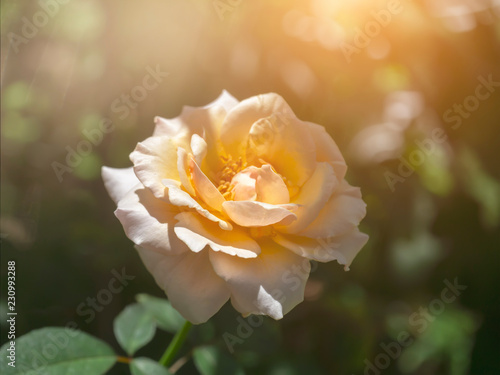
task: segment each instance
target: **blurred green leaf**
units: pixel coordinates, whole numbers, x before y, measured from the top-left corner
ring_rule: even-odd
[[[147,309],[157,323],[158,327],[171,333],[177,333],[182,327],[185,321],[185,319],[173,308],[168,300],[151,296],[146,294],[140,294],[136,296],[136,300]]]
[[[16,111],[10,111],[5,116],[2,122],[2,136],[9,140],[12,140],[19,143],[28,143],[36,141],[40,137],[41,131],[40,125],[36,119],[22,114]]]
[[[202,375],[224,375],[228,374],[237,375],[245,374],[243,370],[235,360],[230,356],[226,354],[220,349],[214,346],[203,346],[195,349],[193,353],[193,359],[196,367]]]
[[[30,374],[39,373],[55,375],[80,374],[90,374],[97,375],[106,373],[116,361],[116,356],[113,351],[106,343],[83,332],[59,327],[48,327],[29,332],[29,333],[15,340],[15,368],[7,364],[11,361],[8,357],[10,342],[5,343],[1,348],[0,365],[3,374]]]
[[[410,281],[418,280],[424,278],[431,269],[432,265],[436,264],[443,256],[443,250],[439,241],[429,232],[425,230],[421,230],[412,235],[411,239],[400,238],[394,241],[391,247],[391,260],[394,272],[399,276],[401,280]]]
[[[91,112],[85,114],[81,116],[78,122],[78,127],[80,132],[87,131],[94,129],[101,123],[103,119],[101,115],[99,113],[95,112]]]
[[[471,196],[475,199],[480,206],[483,222],[488,226],[492,227],[496,225],[500,222],[500,183],[492,177],[482,168],[481,163],[477,156],[469,149],[465,148],[460,152],[459,159],[462,167],[461,176],[466,189]]]
[[[435,194],[442,196],[448,195],[452,189],[454,184],[453,175],[450,173],[448,156],[443,147],[439,145],[435,145],[436,149],[431,155],[427,155],[426,161],[421,167],[416,169],[417,172],[423,184],[427,189]]]
[[[93,152],[88,155],[82,157],[82,159],[74,171],[75,175],[80,178],[86,180],[94,180],[100,176],[100,168],[102,164],[100,157],[95,153]]]
[[[130,362],[130,367],[132,375],[170,375],[170,372],[166,368],[162,366],[157,362],[153,360],[148,358],[141,357],[133,359],[131,363]]]
[[[325,373],[318,368],[314,360],[301,357],[298,356],[294,358],[278,359],[272,362],[272,363],[269,367],[268,375],[300,375],[304,374],[311,375],[321,375]]]
[[[61,8],[62,20],[60,24],[60,33],[70,40],[87,40],[89,41],[98,38],[102,33],[105,23],[105,17],[103,13],[103,6],[97,2],[75,2]]]
[[[141,304],[134,304],[126,307],[117,317],[114,322],[114,332],[118,342],[125,351],[130,355],[134,353],[149,342],[150,342],[154,335],[156,327],[153,317],[149,313]]]
[[[409,73],[406,67],[399,64],[389,64],[376,70],[373,76],[374,86],[378,87],[380,91],[387,92],[392,92],[397,90],[401,90],[407,88],[409,84]]]
[[[30,106],[32,102],[29,93],[30,91],[28,83],[24,81],[17,81],[17,82],[10,84],[4,91],[2,95],[2,105],[4,109],[19,110],[24,108]]]
[[[476,319],[472,314],[466,311],[455,309],[450,306],[440,315],[435,316],[433,320],[422,334],[412,345],[403,351],[398,364],[400,369],[404,373],[411,374],[416,373],[419,368],[425,363],[439,359],[443,362],[448,362],[450,370],[449,374],[454,375],[463,375],[468,373],[470,354],[473,344],[474,333],[478,326]]]

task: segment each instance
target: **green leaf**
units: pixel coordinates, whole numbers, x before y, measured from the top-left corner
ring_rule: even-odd
[[[223,352],[222,350],[215,346],[203,346],[195,349],[193,353],[193,359],[196,367],[202,375],[223,375],[227,374],[240,375],[245,375],[244,371],[234,359],[234,358]]]
[[[9,351],[11,345],[9,341],[0,348],[0,366],[3,375],[44,374],[58,375],[77,374],[97,375],[106,373],[116,361],[116,355],[106,343],[83,332],[67,328],[55,327],[48,327],[32,331],[20,337],[15,340],[15,367],[10,366]]]
[[[156,326],[153,318],[149,312],[140,304],[134,304],[126,307],[117,317],[114,321],[114,332],[118,342],[128,355],[132,355],[139,349],[151,341],[155,333]]]
[[[139,358],[133,359],[131,363],[130,362],[130,367],[132,375],[169,375],[171,374],[166,368],[162,366],[157,362],[148,358],[141,357]]]
[[[176,309],[173,308],[168,300],[151,296],[146,294],[140,294],[136,296],[136,300],[147,309],[149,313],[153,316],[159,328],[174,334],[180,330],[184,324],[185,320]]]

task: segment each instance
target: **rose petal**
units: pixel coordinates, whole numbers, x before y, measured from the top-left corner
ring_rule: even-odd
[[[218,106],[222,107],[228,112],[232,109],[237,105],[239,104],[239,101],[234,97],[227,91],[223,90],[219,97],[212,102],[205,106],[205,108],[211,107],[214,106]]]
[[[223,91],[219,97],[211,103],[203,107],[198,107],[184,106],[181,113],[178,117],[171,119],[166,119],[159,117],[155,118],[156,127],[153,136],[168,136],[178,146],[182,147],[189,152],[192,135],[196,134],[205,140],[208,145],[206,161],[211,169],[215,170],[221,167],[221,163],[219,155],[223,154],[222,147],[220,143],[220,129],[228,111],[237,105],[239,102],[226,91]]]
[[[290,196],[286,185],[281,177],[277,173],[272,170],[271,166],[266,164],[259,169],[259,173],[257,177],[256,184],[257,200],[271,204],[286,204],[290,202]]]
[[[179,212],[178,208],[154,197],[150,191],[139,184],[136,188],[129,191],[119,202],[115,214],[120,221],[128,238],[136,244],[149,250],[173,254],[181,252],[179,244],[182,244],[173,232],[175,217]]]
[[[196,134],[193,134],[192,138],[191,139],[191,149],[195,160],[200,166],[207,153],[207,144],[203,138]]]
[[[366,214],[366,206],[361,197],[361,193],[359,188],[350,186],[344,179],[330,199],[319,213],[317,217],[311,224],[298,234],[315,238],[326,238],[340,235],[350,231],[355,227],[357,227]]]
[[[283,113],[291,116],[295,116],[289,106],[281,96],[273,93],[269,93],[252,97],[242,101],[228,112],[222,124],[220,138],[227,153],[236,157],[245,155],[246,151],[246,146],[248,134],[253,123],[261,118],[267,117],[274,113]]]
[[[313,174],[307,182],[302,187],[298,195],[291,201],[299,206],[296,212],[298,219],[290,225],[277,229],[285,233],[297,233],[307,227],[310,223],[314,221],[330,197],[332,193],[338,184],[335,174],[331,165],[325,162],[320,162],[317,166]]]
[[[314,171],[316,164],[316,156],[315,145],[307,129],[307,125],[294,116],[280,113],[273,113],[272,115],[258,120],[251,126],[248,137],[248,143],[246,155],[247,161],[252,162],[263,160],[273,166],[279,174],[285,177],[289,182],[298,187],[302,186],[305,181],[309,178]]]
[[[205,174],[204,174],[199,166],[192,157],[189,162],[189,166],[192,174],[192,178],[195,190],[200,198],[209,206],[215,210],[222,211],[222,204],[226,201],[220,192]]]
[[[180,188],[180,183],[173,180],[169,180],[165,179],[162,182],[167,189],[167,195],[166,199],[170,204],[181,207],[186,207],[194,209],[200,214],[210,220],[218,223],[221,228],[229,231],[233,229],[231,224],[213,214],[209,211],[203,207],[194,199],[187,193]]]
[[[328,262],[333,260],[337,260],[339,264],[345,265],[347,269],[357,254],[368,240],[368,235],[360,232],[357,227],[355,229],[341,236],[322,239],[323,238],[314,239],[307,237],[301,236],[277,234],[272,238],[275,242],[303,257],[320,262]]]
[[[187,320],[195,324],[201,324],[210,319],[225,303],[229,299],[230,293],[225,283],[214,271],[208,257],[208,251],[197,253],[186,251],[179,255],[170,255],[149,251],[140,247],[135,247],[146,267],[154,277],[156,282],[166,293],[173,307]]]
[[[231,300],[233,307],[245,316],[250,314],[267,315],[275,319],[280,319],[295,306],[303,300],[305,286],[310,270],[310,264],[308,260],[293,253],[270,241],[261,243],[262,252],[257,258],[245,259],[234,257],[218,252],[210,252],[210,259],[217,274],[226,281],[231,293]]]
[[[155,118],[155,128],[153,136],[166,136],[173,138],[185,147],[190,141],[192,134],[196,134],[203,135],[203,126],[206,126],[210,117],[214,117],[212,112],[211,116],[207,111],[217,107],[216,113],[223,109],[224,115],[237,105],[240,102],[224,89],[218,98],[204,107],[200,107],[184,106],[179,116],[172,119],[166,119],[159,116]],[[216,127],[221,127],[219,122]]]
[[[239,225],[247,227],[257,227],[270,225],[280,223],[283,225],[287,225],[298,218],[289,210],[295,210],[298,206],[289,204],[287,205],[273,205],[261,202],[253,201],[225,201],[222,206],[224,211],[232,221]]]
[[[353,231],[337,237],[330,240],[330,244],[334,244],[339,252],[343,254],[346,263],[342,263],[339,258],[338,260],[339,263],[345,265],[344,269],[348,272],[349,267],[356,256],[368,241],[369,237],[367,234],[360,232],[358,228],[355,228]],[[329,243],[327,240],[327,244]]]
[[[238,173],[232,178],[231,183],[233,187],[233,191],[234,195],[233,200],[237,201],[248,200],[255,200],[257,195],[256,194],[256,181],[257,167],[250,167]]]
[[[181,116],[172,119],[168,119],[157,116],[154,119],[155,124],[155,128],[153,133],[153,137],[167,137],[173,141],[173,143],[184,148],[188,148],[191,136],[194,132],[198,132],[202,133],[202,129],[199,127],[192,127],[182,120],[182,113]]]
[[[151,137],[142,142],[138,143],[135,150],[130,154],[130,158],[134,166],[134,171],[137,176],[144,186],[150,189],[157,198],[163,198],[166,194],[165,188],[161,182],[164,179],[179,180],[179,175],[177,167],[177,146],[170,137],[163,136],[161,137]]]
[[[177,152],[177,164],[179,176],[182,185],[191,196],[196,196],[196,193],[191,181],[190,177],[188,175],[189,162],[189,158],[187,153],[182,147],[178,147]]]
[[[130,190],[140,183],[135,174],[132,167],[120,169],[103,166],[101,170],[102,177],[107,191],[113,201],[117,204],[119,200],[123,198]]]
[[[196,252],[200,252],[207,246],[216,251],[221,251],[229,255],[234,255],[244,258],[255,258],[261,251],[259,245],[241,229],[235,228],[231,231],[226,231],[222,232],[216,223],[200,218],[193,213],[187,212],[181,212],[175,218],[179,221],[175,225],[174,231],[178,238],[186,244],[191,251]]]
[[[347,170],[347,166],[343,157],[337,145],[333,139],[328,133],[324,127],[310,122],[304,122],[308,125],[311,136],[316,146],[316,160],[319,162],[328,162],[332,165],[339,182],[343,179]]]
[[[266,203],[273,204],[287,204],[290,200],[288,189],[281,176],[276,173],[268,163],[259,168],[252,166],[248,167],[234,176],[231,182],[233,189],[234,196],[233,200],[237,201],[248,200],[255,200]]]

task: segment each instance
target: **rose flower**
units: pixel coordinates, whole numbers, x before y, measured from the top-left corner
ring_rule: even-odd
[[[103,167],[102,174],[106,188],[117,207],[115,214],[123,226],[126,234],[135,244],[142,260],[173,305],[186,319],[196,324],[205,322],[230,299],[235,309],[244,315],[259,314],[279,319],[303,300],[305,286],[310,270],[310,260],[325,262],[336,260],[347,268],[369,237],[357,229],[367,210],[359,188],[352,187],[344,179],[347,167],[338,147],[322,126],[298,119],[283,98],[273,93],[252,97],[240,102],[224,91],[218,99],[204,107],[184,107],[179,117],[172,119],[157,118],[153,136],[139,143],[130,156],[133,167],[122,169]]]

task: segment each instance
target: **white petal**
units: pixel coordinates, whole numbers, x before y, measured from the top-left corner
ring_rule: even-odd
[[[311,176],[316,166],[316,154],[315,145],[309,132],[306,124],[294,116],[278,113],[273,113],[272,115],[258,120],[251,126],[248,136],[248,143],[246,151],[246,158],[248,162],[254,162],[259,160],[263,160],[273,166],[279,174],[285,177],[289,182],[298,187],[302,186],[307,179]]]
[[[310,122],[305,122],[309,127],[310,132],[316,146],[316,160],[319,162],[329,162],[333,167],[336,175],[339,181],[343,179],[347,170],[347,166],[343,157],[337,145],[330,135],[329,135],[324,127]]]
[[[228,112],[232,109],[237,105],[239,104],[239,101],[231,95],[228,91],[224,90],[223,90],[219,97],[212,102],[210,103],[206,106],[205,107],[217,106],[221,106],[222,107]]]
[[[237,201],[248,200],[255,200],[257,196],[255,187],[256,183],[256,167],[250,167],[238,173],[232,178],[231,183],[233,187],[233,191],[234,195],[233,200]]]
[[[166,253],[179,253],[185,245],[173,234],[173,229],[176,222],[175,217],[179,212],[178,208],[169,204],[162,200],[155,198],[150,191],[139,184],[136,188],[129,191],[129,193],[119,201],[115,214],[120,221],[128,238],[136,244],[149,250]]]
[[[245,259],[234,257],[218,252],[211,252],[210,257],[216,273],[226,281],[231,293],[231,301],[234,307],[245,316],[250,314],[267,315],[275,319],[280,319],[299,303],[303,301],[304,289],[310,270],[309,260],[301,257],[288,250],[270,241],[261,244],[262,252],[257,258]]]
[[[200,252],[207,246],[216,251],[221,251],[227,254],[245,258],[255,258],[261,251],[257,242],[250,237],[241,229],[235,228],[231,231],[222,231],[217,224],[199,217],[198,215],[188,212],[182,212],[175,217],[178,221],[175,225],[174,231],[180,240],[184,242],[191,251],[196,252]]]
[[[194,199],[187,193],[180,188],[180,183],[173,180],[169,180],[165,179],[162,182],[167,189],[167,198],[168,202],[176,206],[182,207],[186,207],[194,209],[200,214],[210,220],[218,223],[221,228],[225,230],[232,230],[232,225],[224,220],[216,216],[209,211],[203,207]]]
[[[369,239],[366,234],[359,232],[358,228],[355,229],[341,236],[335,237],[313,239],[308,237],[291,235],[278,234],[272,238],[277,243],[303,257],[321,262],[328,262],[333,260],[337,260],[339,264],[345,265],[347,269],[357,254]]]
[[[218,211],[222,211],[222,204],[226,201],[220,192],[210,180],[203,172],[199,166],[193,158],[189,162],[189,166],[192,176],[193,184],[198,196],[210,207]]]
[[[356,256],[363,247],[367,242],[369,238],[367,234],[360,232],[358,228],[355,228],[353,231],[337,237],[330,239],[330,244],[336,247],[337,251],[341,253],[344,257],[346,263],[342,263],[338,260],[339,263],[345,265],[345,270],[349,270],[349,267]]]
[[[177,152],[177,164],[179,176],[182,185],[191,196],[196,196],[196,193],[191,181],[190,177],[188,175],[189,162],[189,158],[187,152],[182,147],[178,147]]]
[[[320,162],[317,166],[313,174],[307,182],[302,187],[298,195],[291,201],[299,206],[296,212],[298,219],[290,225],[277,229],[285,233],[297,233],[307,227],[310,223],[314,221],[331,196],[338,183],[331,165],[325,162]]]
[[[353,228],[358,226],[360,222],[366,214],[366,206],[361,197],[361,193],[359,188],[350,186],[344,179],[339,187],[335,190],[332,196],[321,211],[317,217],[311,224],[298,234],[309,237],[320,238],[326,238],[341,235],[352,230]]]
[[[253,201],[225,201],[222,206],[224,211],[232,221],[239,225],[247,227],[260,227],[279,223],[283,225],[287,225],[296,219],[296,215],[289,210],[294,210],[298,207],[292,204],[284,205],[273,205],[261,202]]]
[[[121,199],[133,188],[140,183],[135,174],[132,167],[120,169],[103,166],[101,170],[102,177],[107,191],[111,198],[116,204]]]
[[[180,115],[173,119],[165,119],[158,117],[155,119],[156,125],[154,136],[167,136],[171,138],[174,144],[184,148],[187,152],[191,152],[191,140],[193,135],[196,134],[205,140],[208,146],[206,160],[211,169],[216,170],[222,165],[219,157],[222,153],[222,146],[219,141],[220,137],[220,128],[226,116],[227,111],[236,105],[237,101],[233,98],[227,92],[223,93],[215,101],[203,107],[198,107],[184,106]]]
[[[202,129],[199,127],[191,127],[182,120],[181,116],[171,119],[166,119],[158,116],[154,118],[155,126],[153,137],[162,137],[164,136],[169,138],[177,145],[186,148],[189,146],[189,142],[191,135],[195,132],[202,132]]]
[[[137,247],[137,251],[146,267],[154,277],[156,282],[166,293],[173,307],[186,319],[195,324],[201,324],[210,319],[225,303],[229,299],[230,293],[224,281],[216,275],[209,260],[207,252],[195,253],[187,251],[179,255],[171,255],[158,253]]]
[[[253,166],[248,167],[234,176],[231,182],[233,187],[234,201],[251,200],[256,200],[264,203],[275,204],[286,204],[290,202],[290,196],[286,185],[280,175],[275,172],[269,164],[265,164],[260,168]]]
[[[259,169],[259,174],[257,177],[256,184],[257,200],[271,204],[286,204],[290,202],[290,197],[288,189],[282,178],[277,173],[272,170],[271,166],[266,164]]]
[[[179,177],[177,165],[177,146],[170,137],[163,136],[161,137],[151,137],[142,142],[138,143],[135,150],[130,154],[130,158],[134,165],[134,169],[135,173],[144,186],[150,189],[157,198],[163,198],[166,194],[165,188],[161,182],[164,179],[170,179],[179,181]]]
[[[283,113],[291,116],[295,116],[289,106],[281,96],[273,93],[270,93],[252,97],[242,101],[229,111],[222,125],[220,136],[226,152],[236,157],[245,155],[245,152],[248,134],[253,123],[258,120],[269,116],[274,113]]]
[[[205,140],[198,135],[194,133],[191,139],[191,149],[193,153],[195,160],[200,166],[207,153],[207,144]]]

